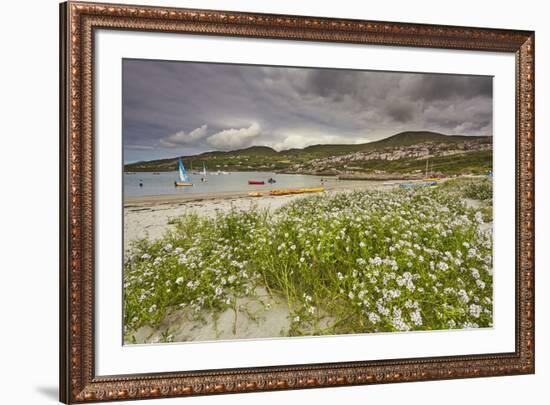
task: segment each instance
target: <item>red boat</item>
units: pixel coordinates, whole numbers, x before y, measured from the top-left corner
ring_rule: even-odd
[[[251,185],[264,185],[265,183],[264,181],[258,180],[248,180],[248,184]]]

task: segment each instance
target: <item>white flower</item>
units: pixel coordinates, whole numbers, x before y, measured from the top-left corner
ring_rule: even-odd
[[[216,287],[215,291],[215,295],[218,296],[222,294],[223,292],[222,288],[218,287]]]
[[[410,314],[411,321],[417,326],[421,326],[423,322],[422,321],[422,317],[420,312],[419,309],[416,309],[415,311]]]
[[[179,285],[183,284],[184,280],[184,278],[182,277],[178,277],[175,282],[175,283]]]
[[[368,317],[371,323],[375,324],[379,322],[380,320],[380,318],[378,314],[370,312]]]
[[[475,218],[478,223],[483,223],[483,219],[482,215],[480,211],[479,211],[475,213]]]
[[[476,318],[479,318],[481,311],[482,307],[476,304],[471,304],[469,307],[469,314]]]
[[[151,257],[152,256],[147,253],[143,254],[141,257],[141,259],[146,260],[150,259]]]
[[[164,246],[164,250],[167,252],[170,252],[171,251],[173,247],[172,244],[169,243]]]
[[[447,263],[443,262],[439,262],[437,266],[440,270],[444,271],[448,270],[449,266],[448,267]]]
[[[463,289],[462,289],[458,291],[458,296],[461,303],[465,304],[469,302],[469,296],[465,290]]]

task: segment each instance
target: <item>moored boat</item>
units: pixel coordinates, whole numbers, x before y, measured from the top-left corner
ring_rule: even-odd
[[[255,197],[260,197],[264,194],[260,192],[250,192],[249,191],[248,196]]]
[[[251,185],[263,185],[266,183],[262,180],[258,180],[250,179],[252,180],[248,180],[248,184]]]
[[[429,181],[429,182],[409,183],[403,183],[399,184],[400,189],[401,188],[408,189],[422,188],[427,187],[434,188],[438,186],[438,185],[437,181]]]
[[[273,196],[289,195],[294,194],[311,193],[324,192],[326,188],[322,187],[317,187],[315,188],[305,188],[289,189],[285,189],[271,190],[269,194]]]

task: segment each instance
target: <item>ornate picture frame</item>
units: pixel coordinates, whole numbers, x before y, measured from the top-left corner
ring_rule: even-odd
[[[534,159],[535,47],[534,32],[522,31],[294,16],[77,2],[67,2],[60,5],[60,304],[60,401],[67,403],[138,399],[307,388],[527,374],[535,372],[534,308]],[[373,360],[358,359],[350,362],[307,364],[123,375],[97,375],[95,369],[95,250],[94,110],[94,33],[101,29],[211,35],[219,36],[428,48],[448,50],[470,50],[513,54],[515,58],[516,161],[515,276],[515,350],[511,352],[438,357]]]

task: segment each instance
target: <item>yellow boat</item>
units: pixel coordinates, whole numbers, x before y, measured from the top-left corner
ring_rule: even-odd
[[[255,197],[261,197],[263,194],[260,192],[250,192],[249,191],[248,196]]]
[[[316,188],[308,188],[290,189],[286,189],[272,190],[269,194],[273,196],[287,195],[294,194],[311,193],[322,192],[326,191],[324,187],[318,187]]]
[[[174,183],[176,187],[189,186],[193,186],[193,183],[189,182],[185,182],[175,181]]]
[[[323,187],[318,187],[316,188],[307,188],[297,189],[302,193],[309,193],[324,192],[325,190],[325,188]]]

